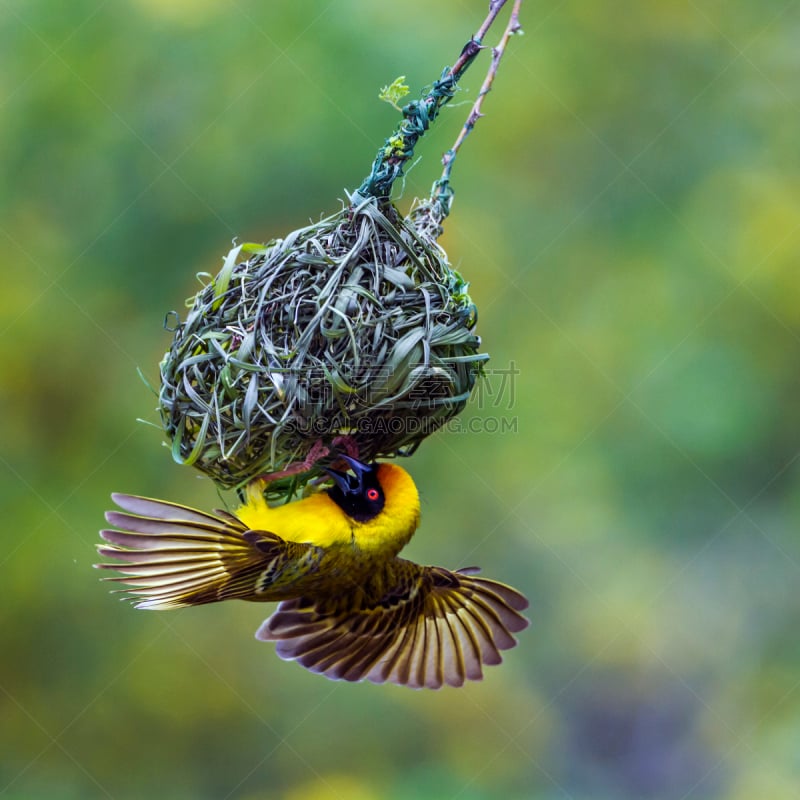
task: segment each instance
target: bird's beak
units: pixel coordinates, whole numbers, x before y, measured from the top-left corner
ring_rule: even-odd
[[[347,494],[353,490],[350,484],[350,476],[346,473],[329,468],[323,468],[323,471],[333,478],[333,479],[343,493]]]
[[[354,486],[351,476],[348,473],[329,468],[323,468],[323,471],[332,477],[341,490],[345,493],[355,493],[360,492],[363,488],[364,475],[372,471],[374,468],[347,455],[340,455],[339,458],[345,461],[352,470],[355,475],[358,484]]]
[[[374,470],[373,467],[357,460],[349,456],[343,454],[339,456],[342,460],[346,461],[355,474],[359,478],[359,483],[363,483],[363,479],[364,475]]]

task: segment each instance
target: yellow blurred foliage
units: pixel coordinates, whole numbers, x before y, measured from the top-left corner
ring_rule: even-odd
[[[344,774],[328,774],[309,779],[282,795],[283,800],[341,800],[345,798],[349,800],[382,800],[383,794],[377,792],[355,776]],[[266,798],[268,795],[252,795],[252,800],[259,798]]]

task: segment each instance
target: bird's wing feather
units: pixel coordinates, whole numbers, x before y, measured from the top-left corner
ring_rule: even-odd
[[[305,598],[284,601],[256,633],[258,639],[277,642],[277,655],[335,680],[389,682],[417,688],[439,688],[444,685],[456,686],[482,677],[482,666],[500,663],[500,652],[517,644],[513,636],[529,624],[520,613],[529,603],[519,592],[498,582],[474,576],[474,570],[452,572],[439,567],[424,567],[396,558],[362,591],[322,601]]]
[[[287,542],[271,532],[249,530],[237,517],[223,510],[210,514],[169,502],[115,493],[112,498],[123,511],[109,511],[106,515],[108,522],[121,530],[106,529],[100,532],[101,537],[110,544],[98,546],[99,553],[120,563],[104,563],[95,565],[100,568],[117,570],[121,575],[106,580],[125,583],[129,596],[137,601],[137,608],[164,609],[201,604],[231,598],[268,599],[268,592],[291,564],[308,555],[310,545]]]

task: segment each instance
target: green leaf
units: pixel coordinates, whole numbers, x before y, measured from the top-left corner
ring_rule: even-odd
[[[266,253],[267,247],[264,243],[258,243],[246,242],[241,245],[241,250],[243,253],[258,254],[262,255]]]
[[[212,306],[212,310],[216,311],[221,304],[223,296],[227,290],[229,285],[233,270],[237,262],[239,254],[242,249],[243,245],[238,245],[229,252],[225,259],[222,269],[214,282],[214,294],[215,300]]]
[[[410,91],[409,86],[404,83],[406,76],[399,76],[389,85],[382,88],[379,93],[379,99],[390,104],[399,111],[402,110],[397,101],[402,100]]]

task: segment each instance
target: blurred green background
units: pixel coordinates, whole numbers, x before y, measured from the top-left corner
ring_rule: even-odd
[[[796,798],[800,781],[800,547],[796,530],[800,509],[800,306],[799,3],[782,0],[608,2],[531,0],[522,9],[526,35],[513,40],[485,112],[453,171],[457,196],[442,244],[471,284],[493,372],[463,419],[474,430],[437,433],[408,464],[423,494],[423,527],[406,553],[417,560],[454,567],[476,563],[530,595],[532,626],[482,684],[436,693],[328,682],[278,658],[252,635],[268,609],[239,602],[162,614],[137,612],[111,597],[90,566],[110,491],[139,492],[209,508],[220,502],[212,483],[173,463],[158,431],[135,420],[156,420],[154,399],[136,371],[154,381],[169,338],[161,323],[197,286],[195,272],[218,270],[232,239],[265,241],[338,208],[340,198],[358,185],[398,115],[377,99],[378,88],[404,73],[415,94],[451,61],[485,14],[484,0],[391,3],[229,0],[1,0],[0,10],[0,179],[3,548],[0,554],[0,798],[285,798],[289,800],[639,798]],[[409,172],[399,206],[426,194],[469,106],[453,104],[417,151],[424,159]],[[489,59],[485,55],[465,78],[463,100],[473,99]]]

